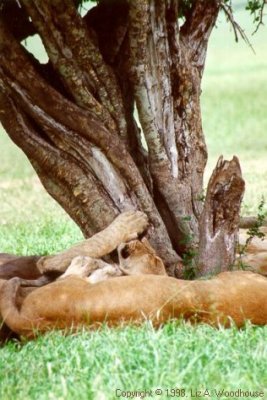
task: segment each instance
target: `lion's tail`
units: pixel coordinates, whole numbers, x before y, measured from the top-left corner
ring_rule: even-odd
[[[20,278],[12,278],[4,283],[1,288],[0,299],[0,312],[3,320],[9,328],[17,334],[22,335],[29,336],[32,330],[31,322],[25,318],[21,314],[17,307],[16,302],[17,293],[20,286]]]

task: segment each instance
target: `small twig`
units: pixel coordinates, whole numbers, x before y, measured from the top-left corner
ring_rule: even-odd
[[[248,46],[250,47],[254,54],[255,54],[255,51],[245,32],[241,27],[235,20],[233,14],[233,13],[231,5],[228,5],[224,3],[221,3],[221,7],[232,26],[234,31],[235,41],[238,42],[239,38],[239,34],[241,37]]]
[[[263,15],[263,13],[264,7],[266,3],[267,2],[263,1],[260,8],[259,13],[259,18],[256,28],[253,32],[252,35],[254,35],[258,30],[260,26],[260,25],[264,25],[263,20],[264,13]]]

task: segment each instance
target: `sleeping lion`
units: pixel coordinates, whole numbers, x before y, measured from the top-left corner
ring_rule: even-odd
[[[256,325],[265,325],[267,321],[267,279],[257,274],[243,271],[225,272],[209,280],[186,281],[168,277],[163,264],[147,241],[132,240],[147,226],[147,220],[141,212],[122,214],[105,230],[86,241],[87,245],[81,255],[76,253],[77,249],[81,250],[81,244],[59,255],[64,261],[64,267],[59,262],[59,256],[47,257],[42,260],[41,264],[45,271],[52,266],[64,272],[58,280],[35,290],[28,289],[27,294],[21,286],[23,280],[16,278],[6,281],[1,281],[0,311],[3,319],[10,329],[19,335],[31,338],[38,334],[53,329],[70,330],[81,327],[93,328],[104,322],[111,326],[126,322],[138,324],[148,319],[156,326],[174,318],[182,318],[194,322],[204,322],[216,326],[229,326],[233,323],[240,328],[247,320]],[[106,250],[112,251],[118,246],[119,264],[109,264],[100,259]],[[100,238],[109,238],[108,243],[99,242]],[[88,242],[94,245],[88,247]],[[112,232],[112,237],[108,236]]]
[[[229,327],[233,323],[238,327],[243,326],[247,320],[256,325],[265,325],[267,321],[267,278],[254,273],[243,271],[224,272],[209,280],[186,281],[159,275],[140,275],[119,277],[92,284],[85,279],[77,276],[71,275],[39,288],[28,294],[19,309],[16,303],[17,292],[20,286],[20,278],[14,278],[2,284],[0,303],[0,309],[2,317],[10,329],[20,335],[31,338],[38,334],[54,329],[73,329],[81,327],[93,328],[104,322],[111,326],[126,322],[138,324],[149,318],[155,327],[174,318],[182,318],[195,322],[202,322],[217,326]]]

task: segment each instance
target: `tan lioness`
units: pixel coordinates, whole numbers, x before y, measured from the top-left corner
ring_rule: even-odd
[[[74,245],[68,249],[56,255],[40,257],[18,257],[10,255],[0,254],[0,279],[9,279],[12,277],[18,277],[23,278],[23,284],[29,286],[42,286],[54,280],[64,272],[63,276],[74,274],[84,277],[89,276],[92,283],[107,279],[114,276],[118,276],[124,274],[114,265],[110,265],[101,260],[101,257],[106,256],[118,247],[123,242],[127,242],[137,238],[148,226],[148,217],[142,212],[133,210],[122,213],[116,217],[110,225],[90,238]],[[138,246],[143,248],[143,252],[148,253],[148,242]],[[154,252],[153,257],[155,252],[150,246],[150,253]],[[165,268],[161,260],[160,260],[165,274]],[[134,247],[134,243],[130,246]]]
[[[118,248],[119,264],[119,268],[124,275],[154,274],[155,275],[167,275],[163,261],[157,255],[155,251],[149,243],[147,239],[144,237],[141,241],[135,240],[125,243],[120,244]]]
[[[256,237],[249,238],[247,230],[241,229],[239,232],[239,249],[245,246],[246,251],[241,257],[237,257],[236,264],[242,262],[242,264],[249,267],[253,271],[261,274],[267,276],[267,227],[261,227],[260,231],[266,236],[262,238]],[[247,244],[247,239],[249,241]]]
[[[181,280],[165,276],[150,275],[130,276],[116,278],[97,283],[93,285],[81,277],[70,276],[33,291],[24,299],[20,311],[16,304],[17,291],[20,285],[20,279],[14,278],[3,283],[1,292],[0,307],[1,314],[6,324],[17,334],[28,337],[34,337],[36,333],[43,332],[53,329],[73,329],[79,327],[95,327],[104,322],[110,325],[116,325],[123,322],[138,323],[148,319],[156,326],[174,318],[183,318],[196,322],[204,322],[216,326],[221,325],[228,327],[232,322],[240,328],[247,320],[256,325],[267,325],[267,278],[247,271],[223,272],[210,280],[189,281]]]
[[[37,287],[42,286],[54,280],[63,272],[68,269],[62,277],[75,274],[82,277],[86,277],[90,283],[95,283],[116,276],[120,276],[124,273],[115,265],[111,265],[106,263],[100,259],[95,259],[92,257],[102,257],[112,251],[123,242],[131,240],[135,238],[144,231],[148,224],[148,220],[146,215],[139,211],[129,211],[121,214],[105,229],[88,239],[55,256],[42,257],[21,257],[5,254],[0,254],[0,277],[4,280],[17,276],[21,278],[21,285],[28,286],[32,288],[21,288],[18,293],[16,300],[18,307],[22,303],[27,294],[34,289],[33,286]],[[12,334],[0,319],[0,343],[8,339]],[[0,280],[0,291],[4,281]],[[46,275],[41,275],[44,271]]]
[[[115,277],[127,275],[153,274],[158,275],[167,275],[163,262],[157,255],[155,251],[149,243],[147,239],[143,238],[142,241],[137,240],[133,240],[127,243],[123,243],[117,248],[118,252],[119,264],[109,264],[100,259],[96,259],[88,256],[78,256],[74,258],[64,274],[59,277],[60,280],[73,275],[85,278],[90,283],[95,283]],[[21,280],[22,284],[28,283],[29,285],[30,281]]]
[[[92,284],[105,280],[120,276],[126,275],[157,274],[167,275],[162,261],[156,254],[154,250],[146,239],[142,239],[142,241],[136,240],[121,244],[118,249],[118,254],[120,262],[119,265],[115,264],[109,264],[100,259],[96,259],[85,256],[78,256],[74,258],[64,274],[57,279],[61,280],[74,275],[84,278],[88,282]],[[20,282],[23,286],[30,286],[29,288],[21,287],[16,296],[16,305],[20,308],[23,301],[28,294],[34,290],[33,286],[41,286],[47,283],[45,276],[44,279],[40,278],[36,281],[21,279]],[[8,340],[8,338],[13,337],[12,331],[8,329],[8,327],[2,323],[0,329],[0,343]],[[2,283],[0,279],[0,289]]]
[[[115,250],[120,244],[137,238],[148,226],[148,218],[143,212],[137,211],[129,211],[118,215],[112,223],[102,231],[62,252],[53,256],[46,256],[39,259],[37,263],[37,267],[41,273],[46,273],[50,271],[56,271],[65,272],[74,258],[80,256],[89,257],[99,259]]]

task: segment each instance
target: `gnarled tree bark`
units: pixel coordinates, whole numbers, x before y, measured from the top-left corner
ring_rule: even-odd
[[[210,201],[216,191],[213,184],[209,186],[205,204],[203,209],[203,175],[207,157],[205,141],[202,130],[200,105],[201,83],[209,35],[215,23],[220,7],[220,0],[193,0],[183,14],[184,20],[178,19],[185,4],[176,0],[118,0],[114,2],[102,0],[83,18],[78,14],[76,1],[68,0],[20,0],[21,8],[13,0],[13,6],[17,15],[23,15],[23,26],[18,30],[15,25],[6,23],[11,13],[6,6],[0,10],[0,119],[10,137],[27,155],[48,192],[60,203],[88,237],[106,227],[121,212],[132,209],[142,210],[148,215],[150,222],[148,237],[164,261],[169,274],[173,275],[181,258],[190,258],[194,268],[199,261],[201,273],[209,271],[211,266],[204,267],[210,250],[215,260],[224,259],[219,268],[226,269],[233,261],[234,251],[227,238],[236,233],[239,208],[243,190],[241,175],[237,160],[231,161],[226,175],[232,182],[228,189],[225,179],[222,184],[225,188],[221,196],[216,197],[219,209],[225,209],[224,204],[234,201],[234,215],[224,213],[226,229],[220,229],[220,241],[210,243],[206,234],[205,241],[202,235],[208,224],[206,215],[218,215]],[[41,65],[18,42],[34,31],[39,32],[49,57],[48,65]],[[211,182],[221,181],[221,169],[218,165]],[[133,115],[136,104],[143,135]]]
[[[198,265],[198,275],[201,276],[227,270],[229,267],[234,265],[235,257],[235,250],[237,239],[237,235],[239,224],[239,213],[245,185],[241,175],[241,171],[238,159],[235,157],[230,161],[224,161],[221,156],[211,177],[209,183],[203,211],[200,220],[200,235]]]

